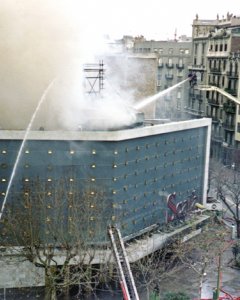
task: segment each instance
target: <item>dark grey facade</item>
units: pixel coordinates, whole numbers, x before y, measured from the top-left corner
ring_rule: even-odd
[[[101,131],[91,132],[31,132],[24,146],[7,200],[6,211],[10,207],[14,207],[20,202],[40,193],[42,196],[45,209],[42,218],[43,224],[51,223],[56,217],[56,204],[62,206],[64,229],[71,239],[71,224],[76,208],[72,204],[73,197],[81,212],[77,217],[78,223],[78,230],[85,231],[85,238],[96,242],[108,242],[107,229],[108,224],[118,224],[124,237],[136,236],[143,230],[155,224],[164,224],[171,212],[167,206],[167,198],[169,194],[176,192],[176,204],[189,198],[195,189],[199,202],[204,202],[206,197],[208,160],[210,135],[210,119],[188,121],[151,126],[145,126],[138,128],[108,132]],[[7,187],[23,137],[24,132],[14,131],[0,131],[0,157],[1,161],[0,186],[0,203],[4,202]],[[47,225],[43,225],[43,233],[47,236]],[[60,201],[56,199],[59,195],[59,190],[62,190]],[[24,209],[28,210],[28,205],[24,205]],[[5,210],[2,219],[4,220]]]

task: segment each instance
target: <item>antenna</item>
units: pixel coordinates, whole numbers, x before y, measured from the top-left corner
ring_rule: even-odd
[[[175,28],[174,39],[175,42],[177,42],[177,28]]]

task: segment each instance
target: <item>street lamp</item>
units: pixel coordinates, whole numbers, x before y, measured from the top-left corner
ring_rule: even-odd
[[[234,182],[233,182],[235,185],[236,181],[236,176],[235,167],[235,163],[233,162],[231,166],[232,170],[233,170],[234,178]]]

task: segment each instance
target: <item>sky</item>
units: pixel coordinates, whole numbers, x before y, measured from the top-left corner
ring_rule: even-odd
[[[177,36],[185,35],[191,36],[191,24],[197,13],[200,19],[215,19],[218,13],[219,17],[226,16],[227,12],[232,13],[235,15],[240,15],[240,8],[238,0],[221,1],[217,0],[198,0],[200,1],[180,0],[163,1],[159,0],[123,0],[119,1],[109,0],[96,0],[98,9],[96,10],[96,14],[102,13],[104,20],[104,31],[109,32],[110,35],[120,37],[123,35],[144,35],[147,39],[164,40],[171,39],[174,37],[175,29],[177,32]]]
[[[236,15],[240,14],[239,0],[230,0],[226,1],[212,0],[203,0],[199,1],[181,0],[164,1],[156,0],[65,0],[0,0],[0,16],[2,8],[11,11],[14,17],[18,17],[22,14],[26,18],[30,15],[42,15],[42,17],[63,18],[65,22],[69,21],[75,29],[80,31],[84,30],[93,34],[108,34],[112,37],[116,38],[120,38],[124,35],[143,35],[148,39],[172,39],[176,29],[178,36],[185,34],[191,36],[191,24],[197,13],[200,19],[215,19],[217,15],[222,16],[226,16],[227,12],[232,13]],[[13,17],[12,21],[15,21]]]

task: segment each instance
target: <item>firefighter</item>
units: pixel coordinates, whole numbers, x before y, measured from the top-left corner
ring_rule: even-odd
[[[191,71],[188,75],[190,86],[190,87],[194,87],[192,86],[196,85],[197,81],[197,77],[195,72],[192,73]]]

